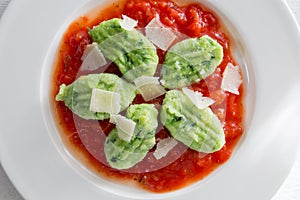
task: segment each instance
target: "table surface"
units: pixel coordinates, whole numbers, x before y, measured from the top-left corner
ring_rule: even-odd
[[[300,200],[300,151],[297,158],[297,159],[293,168],[289,176],[285,182],[277,193],[273,198],[272,200]],[[12,184],[6,174],[2,168],[1,163],[0,164],[0,200],[23,200],[22,196],[21,196]],[[291,9],[295,15],[297,20],[299,24],[300,22],[300,0],[286,0]],[[11,0],[0,0],[0,18],[5,9],[10,1]]]

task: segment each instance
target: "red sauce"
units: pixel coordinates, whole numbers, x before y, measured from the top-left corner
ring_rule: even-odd
[[[229,159],[235,146],[243,132],[244,109],[243,108],[243,86],[239,87],[240,95],[236,95],[222,91],[220,88],[223,70],[229,62],[236,64],[231,54],[229,37],[216,15],[211,11],[197,3],[190,4],[186,6],[179,6],[169,0],[129,0],[126,2],[115,3],[100,12],[95,10],[93,12],[94,18],[88,15],[81,17],[72,23],[66,32],[62,40],[57,57],[57,61],[54,67],[54,71],[52,75],[53,87],[51,94],[53,105],[53,111],[56,116],[58,125],[61,130],[61,136],[65,144],[72,154],[97,174],[106,178],[120,181],[124,180],[134,182],[139,186],[147,190],[158,193],[172,191],[181,188],[194,182],[202,179],[209,174],[215,169]],[[191,86],[197,91],[201,91],[205,96],[209,96],[216,101],[211,107],[224,125],[224,130],[226,138],[226,143],[220,151],[210,154],[203,154],[187,148],[182,144],[178,144],[176,150],[169,156],[178,156],[178,151],[184,151],[178,159],[167,166],[161,169],[149,172],[143,172],[139,173],[117,170],[108,166],[103,150],[103,144],[105,137],[114,127],[108,120],[101,121],[85,120],[80,118],[75,115],[65,106],[63,102],[57,102],[54,100],[59,88],[62,83],[69,84],[73,82],[77,77],[79,68],[81,64],[81,57],[86,45],[92,42],[88,34],[88,29],[98,24],[102,21],[115,17],[121,17],[122,13],[139,21],[138,26],[142,28],[156,15],[159,15],[162,23],[191,37],[199,37],[206,34],[217,40],[223,46],[224,52],[224,57],[223,61],[214,73],[207,78]],[[134,171],[150,164],[155,158],[149,154],[143,161],[135,166]],[[156,135],[157,140],[167,137],[171,134],[163,127]],[[117,67],[113,63],[104,71],[121,75]],[[163,63],[165,52],[157,49],[160,59],[160,63]],[[135,104],[145,102],[141,96],[137,96],[134,102]],[[161,104],[163,96],[154,100],[149,103]],[[99,125],[102,129],[105,134],[99,133]]]

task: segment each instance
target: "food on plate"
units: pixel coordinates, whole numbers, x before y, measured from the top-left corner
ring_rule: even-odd
[[[155,152],[153,153],[154,157],[158,160],[166,156],[178,143],[178,141],[170,137],[168,138],[166,138],[159,141],[156,146]]]
[[[123,75],[127,80],[132,81],[137,78],[143,75],[153,76],[156,70],[158,62],[158,57],[154,46],[142,33],[135,29],[128,31],[121,26],[122,19],[115,18],[103,22],[89,31],[89,34],[94,42],[98,42],[99,48],[103,53],[105,57],[116,63]]]
[[[157,193],[170,192],[183,188],[204,178],[228,160],[244,131],[244,87],[242,70],[233,55],[232,42],[227,30],[214,11],[197,2],[187,3],[183,1],[159,0],[127,0],[108,4],[107,7],[98,7],[75,20],[66,31],[60,44],[52,76],[53,86],[51,93],[54,116],[60,131],[61,138],[71,155],[80,161],[85,167],[101,177],[114,181],[129,182],[149,191]]]
[[[205,78],[213,73],[218,65],[222,62],[223,56],[223,48],[217,41],[206,35],[199,38],[190,38],[177,43],[168,51],[161,71],[162,77],[164,81],[164,86],[171,89],[183,87]]]
[[[136,123],[136,127],[130,141],[126,141],[118,136],[118,131],[123,131],[116,128],[111,131],[105,141],[104,148],[106,158],[109,163],[113,168],[120,169],[126,169],[132,167],[137,163],[141,161],[147,154],[151,148],[155,145],[155,135],[158,124],[157,118],[158,112],[153,104],[139,104],[137,105],[131,105],[128,109],[126,115],[127,119],[132,119]]]
[[[184,87],[183,89],[182,87],[182,92],[188,97],[197,108],[202,109],[206,108],[214,104],[215,102],[214,100],[208,97],[204,97],[202,93],[197,91],[194,91],[191,89]]]
[[[94,43],[87,45],[85,50],[81,58],[82,62],[81,67],[81,71],[87,71],[85,70],[92,71],[93,71],[97,69],[106,65],[107,63],[107,62],[104,56],[100,50],[97,43],[94,42]]]
[[[71,84],[67,86],[64,84],[62,84],[56,98],[57,101],[64,101],[65,105],[76,114],[85,119],[94,119],[101,120],[106,119],[110,117],[110,112],[100,112],[94,111],[91,107],[92,92],[94,88],[101,89],[106,91],[115,92],[120,95],[120,100],[119,105],[110,105],[110,102],[103,108],[120,106],[121,111],[127,108],[136,96],[136,90],[135,86],[125,81],[117,76],[113,74],[103,73],[98,74],[91,74],[84,76],[79,77],[78,79]]]
[[[166,93],[166,91],[161,85],[159,81],[159,77],[152,77],[146,76],[142,76],[135,79],[134,82],[139,92],[143,97],[145,101],[148,101],[156,98]]]
[[[239,95],[239,88],[242,83],[242,79],[239,71],[239,67],[238,66],[234,66],[232,63],[228,63],[223,73],[223,77],[221,87],[224,91],[227,91],[234,94]]]
[[[159,48],[165,51],[170,47],[177,37],[173,30],[165,26],[160,21],[158,17],[154,17],[147,25],[145,28],[146,37],[154,44]]]
[[[160,116],[161,116],[162,123],[169,131],[174,138],[183,143],[192,149],[201,152],[207,153],[211,153],[217,151],[221,149],[225,143],[225,137],[222,125],[217,116],[213,113],[209,107],[202,109],[197,108],[193,103],[183,92],[176,90],[172,90],[167,92],[163,102]]]

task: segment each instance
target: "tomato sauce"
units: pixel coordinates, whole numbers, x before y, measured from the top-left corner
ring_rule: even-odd
[[[57,59],[52,76],[53,86],[51,93],[54,113],[63,141],[71,153],[90,169],[100,176],[110,179],[121,181],[132,181],[142,188],[157,193],[172,191],[176,190],[202,179],[229,159],[236,144],[243,133],[244,108],[243,103],[244,88],[242,84],[239,89],[240,95],[235,95],[221,90],[222,73],[229,62],[236,64],[231,54],[230,43],[230,38],[214,13],[196,2],[185,6],[180,6],[169,0],[129,0],[113,4],[95,15],[96,17],[83,16],[74,21],[67,30],[63,38],[57,55]],[[133,171],[124,171],[111,168],[106,161],[103,149],[103,145],[106,135],[115,127],[107,120],[101,121],[85,120],[75,115],[61,102],[56,102],[55,97],[61,84],[69,84],[76,80],[81,63],[81,57],[86,45],[92,42],[87,30],[102,21],[116,17],[121,18],[122,13],[139,21],[138,26],[143,29],[154,16],[159,15],[163,24],[190,37],[199,37],[206,34],[215,39],[224,47],[224,59],[213,74],[206,79],[192,85],[194,90],[201,91],[204,95],[212,98],[216,101],[211,107],[213,111],[219,118],[223,125],[226,138],[226,143],[222,149],[214,153],[204,154],[186,148],[183,144],[179,143],[174,151],[167,155],[178,159],[168,165],[156,170],[147,172],[143,171],[137,173],[137,169],[152,165],[150,164],[156,161],[152,154],[147,155],[143,161],[135,166]],[[163,126],[156,134],[156,141],[170,136],[169,132]],[[113,63],[103,71],[121,76],[120,71]],[[158,109],[162,102],[163,96],[146,103],[154,103]],[[164,60],[165,51],[157,50],[161,64]],[[139,94],[132,103],[136,104],[145,102]],[[100,126],[103,133],[98,132]],[[99,70],[93,73],[104,72]]]

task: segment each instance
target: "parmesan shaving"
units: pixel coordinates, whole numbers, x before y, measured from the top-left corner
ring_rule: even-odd
[[[194,105],[198,107],[199,109],[203,109],[210,106],[216,102],[212,99],[208,97],[204,97],[202,93],[200,92],[194,91],[185,87],[186,88],[182,88],[183,93],[192,101]]]
[[[130,31],[134,29],[134,27],[136,27],[138,23],[139,22],[125,15],[122,15],[123,20],[120,22],[120,26],[124,29],[128,31]]]
[[[113,92],[108,91],[95,88],[93,88],[92,93],[90,104],[90,110],[93,112],[102,112],[115,114],[120,112],[121,106],[121,97],[119,93]]]
[[[120,115],[116,115],[112,114],[110,117],[110,122],[116,124],[116,127],[118,131],[118,136],[122,139],[126,141],[130,141],[134,133],[135,128],[136,124],[134,121],[125,117]]]
[[[158,77],[142,76],[134,80],[134,82],[138,90],[141,94],[143,97],[145,101],[149,101],[166,93],[166,91],[160,84]]]
[[[223,75],[223,79],[221,84],[221,88],[224,90],[234,94],[239,95],[239,91],[238,91],[240,84],[241,86],[242,81],[238,66],[234,66],[232,63],[228,63],[224,71]]]
[[[165,51],[169,48],[176,38],[176,36],[172,30],[171,29],[164,26],[157,17],[156,17],[152,19],[145,28],[146,36],[149,40],[153,42],[156,46]]]
[[[104,56],[98,47],[97,43],[88,44],[81,58],[82,62],[81,69],[83,71],[87,70],[92,71],[97,69],[107,64],[106,60]]]
[[[94,42],[91,44],[86,45],[86,47],[81,58],[82,62],[85,58],[86,60],[86,58],[91,51],[95,48],[96,48],[97,45],[98,47],[97,43]]]
[[[163,86],[166,82],[166,81],[162,79],[161,81],[160,79],[160,82]]]
[[[137,88],[141,87],[148,84],[160,84],[158,78],[159,80],[159,77],[145,76],[141,76],[137,78],[134,81],[135,84]]]
[[[178,143],[175,139],[171,138],[165,138],[167,139],[160,140],[157,144],[157,146],[155,152],[153,153],[154,157],[158,160],[166,156]]]

